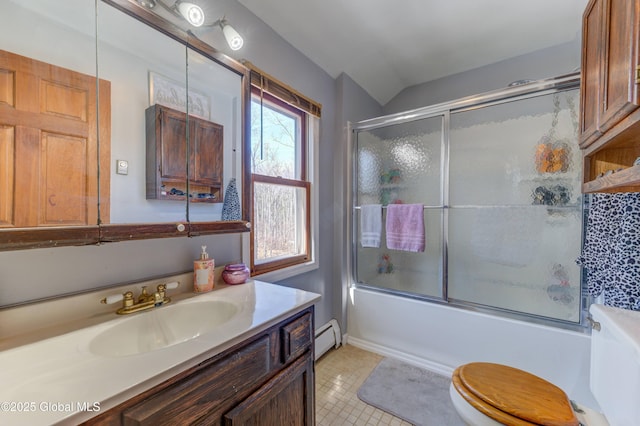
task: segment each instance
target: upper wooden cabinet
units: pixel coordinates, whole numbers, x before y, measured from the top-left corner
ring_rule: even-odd
[[[222,202],[223,158],[223,127],[218,124],[191,116],[187,117],[185,113],[160,105],[153,105],[146,110],[147,165],[147,199],[164,199],[185,200],[185,194],[189,193],[189,200],[193,202]],[[189,141],[189,148],[187,151],[187,136]],[[189,187],[185,186],[188,180]]]
[[[585,10],[583,17],[581,102],[580,127],[580,146],[583,150],[584,164],[584,177],[583,192],[615,192],[640,190],[640,166],[633,166],[634,161],[640,154],[639,68],[640,0],[591,0]]]

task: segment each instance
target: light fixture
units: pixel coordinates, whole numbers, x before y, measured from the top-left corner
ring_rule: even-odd
[[[242,47],[244,42],[243,39],[237,31],[230,25],[228,23],[224,17],[214,23],[220,26],[227,42],[229,46],[233,51],[238,50]]]
[[[136,0],[137,3],[148,9],[152,9],[157,5],[159,5],[168,12],[175,16],[185,19],[191,25],[195,27],[212,27],[219,26],[230,48],[235,51],[241,49],[244,42],[242,37],[227,21],[225,17],[221,18],[211,24],[204,25],[205,19],[205,14],[202,8],[196,4],[191,2],[180,0],[176,0],[171,7],[162,0]]]
[[[202,26],[205,20],[205,16],[203,10],[198,5],[189,2],[178,1],[173,5],[183,17],[192,25],[196,27]]]

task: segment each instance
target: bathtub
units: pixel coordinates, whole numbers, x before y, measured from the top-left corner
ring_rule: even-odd
[[[347,342],[364,349],[401,360],[447,376],[459,365],[474,361],[494,362],[513,366],[533,373],[555,384],[564,390],[570,398],[587,406],[597,409],[598,405],[589,389],[590,347],[590,338],[589,334],[520,321],[423,301],[410,299],[360,288],[352,288],[348,290],[347,305]]]

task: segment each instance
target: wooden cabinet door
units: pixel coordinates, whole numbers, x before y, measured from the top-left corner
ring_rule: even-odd
[[[638,0],[605,0],[603,29],[604,33],[602,59],[603,63],[602,76],[602,87],[603,91],[599,124],[599,132],[605,132],[638,108],[638,85],[636,81],[636,68],[638,64],[638,42],[640,22],[638,22],[638,12],[640,5]]]
[[[270,355],[272,342],[269,336],[263,336],[240,350],[205,368],[168,388],[145,399],[138,404],[122,411],[122,425],[164,425],[219,424],[221,415],[241,399],[247,397],[255,387],[254,383],[263,383],[268,376],[271,365]]]
[[[161,112],[160,117],[160,123],[161,129],[159,133],[161,138],[160,146],[161,154],[160,161],[161,179],[174,179],[180,181],[186,181],[187,171],[187,136],[189,140],[189,174],[191,182],[199,184],[218,184],[222,183],[223,143],[223,127],[218,124],[189,116],[189,131],[187,135],[187,118],[184,113],[167,108],[159,107]]]
[[[639,90],[637,79],[639,56],[638,48],[640,33],[639,13],[640,9],[640,0],[592,0],[588,5],[583,16],[582,78],[581,91],[581,124],[580,145],[583,149],[638,108]]]
[[[311,426],[315,425],[314,402],[314,369],[312,356],[310,350],[305,356],[301,357],[288,367],[277,375],[244,401],[223,416],[223,426],[301,426],[305,425]]]
[[[588,5],[583,16],[582,52],[581,93],[580,138],[580,145],[585,146],[589,144],[599,135],[598,120],[601,101],[600,79],[601,71],[601,58],[600,40],[604,36],[602,21],[605,0],[592,0]]]
[[[194,183],[208,185],[222,184],[223,175],[223,126],[215,123],[197,119],[191,119],[192,125],[191,127],[194,137],[190,138],[191,142],[190,163],[190,171],[191,179]]]
[[[162,108],[160,116],[160,176],[164,179],[186,182],[187,171],[186,152],[187,154],[186,138],[187,128],[184,114],[170,109]]]
[[[146,126],[147,162],[146,166],[147,182],[147,199],[160,199],[185,200],[184,192],[190,192],[190,202],[222,202],[221,190],[223,178],[223,126],[218,124],[197,118],[161,105],[156,104],[146,109]],[[196,193],[210,194],[210,197],[191,198]],[[182,192],[174,194],[170,191],[174,188]]]

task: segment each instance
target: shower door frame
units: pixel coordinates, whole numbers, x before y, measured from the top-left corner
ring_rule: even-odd
[[[502,308],[489,306],[463,300],[449,299],[448,288],[449,188],[449,172],[450,122],[452,113],[458,113],[500,104],[577,89],[580,87],[580,71],[566,75],[527,83],[416,109],[365,120],[355,123],[348,123],[348,149],[351,160],[348,173],[350,188],[347,201],[352,211],[347,220],[348,233],[351,237],[349,242],[351,254],[347,263],[349,271],[349,288],[358,288],[470,310],[565,329],[588,333],[588,308],[592,300],[585,290],[583,270],[580,274],[579,322],[575,322]],[[441,270],[441,297],[424,295],[378,287],[357,281],[357,246],[358,236],[355,227],[357,211],[360,207],[355,204],[358,191],[358,171],[356,133],[362,131],[367,131],[434,117],[442,117],[441,146],[441,206],[425,206],[425,209],[442,209],[441,222],[442,241]],[[582,240],[584,240],[585,200],[583,195],[581,211],[583,225]]]

